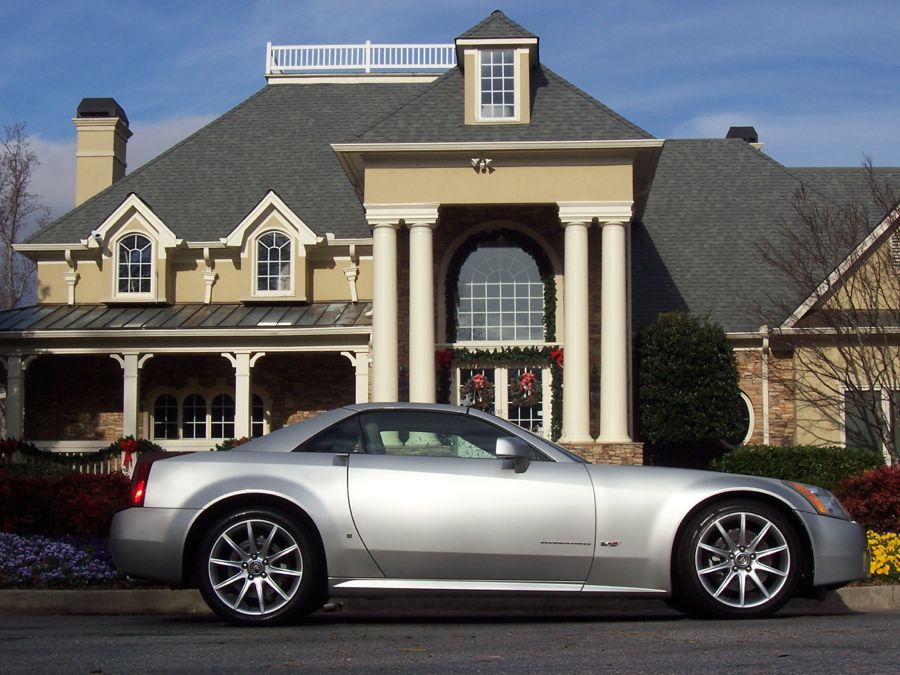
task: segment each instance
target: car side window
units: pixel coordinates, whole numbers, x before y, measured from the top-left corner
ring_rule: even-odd
[[[325,430],[297,447],[293,452],[348,453],[357,453],[364,452],[360,437],[360,430],[356,415]]]
[[[496,440],[507,435],[502,429],[465,414],[418,411],[389,410],[362,413],[359,418],[367,451],[372,454],[490,459],[495,459]],[[534,460],[540,461],[546,458],[536,451]]]

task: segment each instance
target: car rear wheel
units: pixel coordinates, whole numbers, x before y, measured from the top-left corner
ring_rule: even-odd
[[[201,546],[197,564],[200,591],[208,605],[221,617],[232,623],[248,625],[262,625],[283,623],[318,609],[324,599],[320,593],[322,573],[313,538],[306,528],[277,512],[267,511],[254,511],[233,514],[221,520],[209,530]]]
[[[705,617],[728,618],[753,618],[771,615],[783,606],[793,595],[800,577],[801,549],[798,537],[792,525],[779,511],[764,504],[751,501],[734,501],[711,506],[696,515],[687,526],[678,547],[676,563],[679,598],[689,612]]]

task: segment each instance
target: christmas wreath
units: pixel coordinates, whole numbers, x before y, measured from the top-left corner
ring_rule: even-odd
[[[512,378],[509,384],[509,398],[512,405],[520,407],[531,407],[540,404],[542,397],[541,387],[535,375],[532,371],[524,370],[518,379]]]
[[[477,408],[484,411],[493,411],[494,403],[494,384],[482,373],[479,372],[472,375],[461,387],[462,402],[466,405]]]

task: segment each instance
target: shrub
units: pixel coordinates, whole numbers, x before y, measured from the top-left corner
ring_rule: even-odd
[[[639,402],[641,433],[650,446],[651,454],[676,460],[690,460],[689,455],[708,455],[706,446],[712,444],[717,455],[723,448],[719,440],[732,437],[740,433],[742,405],[738,383],[738,374],[733,352],[721,327],[705,318],[682,312],[661,314],[641,331],[639,342]],[[710,458],[706,456],[700,465],[704,467]]]
[[[97,475],[69,473],[62,476],[44,475],[24,475],[4,468],[0,473],[0,531],[19,534],[106,536],[114,513],[129,506],[130,480],[121,473]]]
[[[900,533],[900,466],[887,467],[883,466],[876,469],[864,472],[846,479],[834,488],[835,493],[847,509],[860,524],[869,529],[884,533]]]
[[[839,482],[857,473],[883,464],[883,458],[880,453],[867,449],[834,447],[748,445],[731,450],[712,463],[710,468],[727,473],[754,475],[797,481],[820,486],[829,489]]]

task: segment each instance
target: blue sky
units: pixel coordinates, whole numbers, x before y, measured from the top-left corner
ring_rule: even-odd
[[[114,96],[127,112],[134,135],[128,146],[130,171],[264,86],[265,43],[300,44],[376,42],[447,43],[498,7],[541,38],[541,61],[658,138],[722,137],[730,125],[754,125],[770,156],[790,166],[858,166],[867,154],[878,165],[900,166],[900,52],[895,31],[900,24],[900,2],[810,0],[768,1],[557,0],[553,2],[522,0],[340,0],[228,0],[206,1],[48,0],[41,2],[8,2],[0,5],[0,24],[6,27],[0,47],[0,124],[25,122],[41,164],[32,184],[56,217],[70,209],[74,198],[74,111],[82,97]]]

